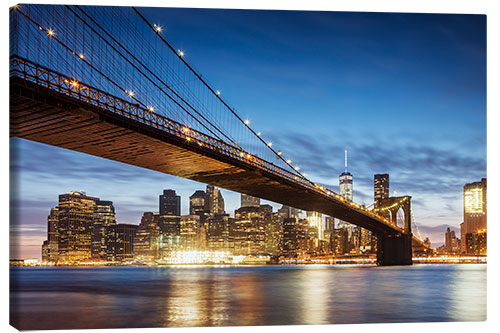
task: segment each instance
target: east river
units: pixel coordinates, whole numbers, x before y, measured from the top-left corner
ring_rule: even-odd
[[[352,323],[427,322],[450,321],[486,321],[486,264],[419,264],[411,266],[387,267],[348,265],[330,266],[324,265],[272,266],[176,266],[141,267],[135,266],[105,267],[10,267],[10,288],[11,324],[18,329],[57,329],[162,327],[260,325],[288,325]]]

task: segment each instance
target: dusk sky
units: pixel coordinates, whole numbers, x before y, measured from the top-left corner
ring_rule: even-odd
[[[217,10],[150,8],[141,10],[150,21],[163,27],[166,38],[186,54],[185,58],[215,86],[221,90],[223,98],[235,106],[240,115],[251,120],[252,127],[301,167],[310,179],[338,192],[338,177],[344,168],[344,149],[349,151],[349,170],[354,176],[354,201],[369,205],[373,203],[373,174],[390,173],[390,194],[411,195],[413,211],[422,236],[430,236],[433,246],[442,243],[447,224],[458,231],[463,218],[462,205],[463,185],[486,177],[486,15],[396,14],[321,12]],[[158,211],[158,197],[164,189],[175,189],[181,197],[182,214],[188,214],[189,197],[196,189],[205,189],[203,184],[113,161],[11,137],[11,214],[16,217],[11,225],[12,257],[40,257],[41,245],[46,238],[46,219],[51,207],[57,206],[58,195],[73,190],[84,190],[89,195],[114,202],[119,223],[138,224],[144,211]],[[239,206],[239,194],[223,190],[227,213],[232,215]]]

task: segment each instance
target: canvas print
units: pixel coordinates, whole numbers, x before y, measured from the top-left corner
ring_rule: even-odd
[[[396,13],[21,4],[10,8],[9,98],[10,130],[10,325],[20,330],[288,325],[486,321],[487,189],[486,160],[486,15],[456,14]]]

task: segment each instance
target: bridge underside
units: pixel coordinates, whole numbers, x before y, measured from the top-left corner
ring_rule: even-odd
[[[353,223],[380,235],[391,236],[401,235],[399,231],[363,213],[356,211],[339,201],[330,199],[303,188],[298,184],[291,181],[281,179],[277,176],[209,149],[188,142],[174,135],[120,115],[93,106],[78,100],[23,80],[13,77],[10,86],[10,136],[22,138],[77,151],[157,171],[217,186],[237,192],[243,193],[309,211],[315,211]]]

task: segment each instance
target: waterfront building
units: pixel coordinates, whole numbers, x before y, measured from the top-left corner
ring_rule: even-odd
[[[135,260],[152,261],[159,259],[160,251],[160,229],[158,225],[159,215],[152,212],[145,212],[142,217],[137,231],[133,241],[133,256]]]
[[[241,207],[259,207],[260,205],[260,198],[259,198],[244,194],[241,194]]]
[[[129,261],[133,260],[133,247],[134,239],[137,233],[139,226],[130,224],[111,224],[106,227],[106,245],[107,247],[106,260],[110,261],[121,262]]]
[[[206,220],[204,224],[205,238],[205,248],[210,251],[232,251],[233,245],[233,241],[231,233],[231,230],[234,219],[230,218],[229,214],[211,214]]]
[[[463,192],[464,221],[461,225],[461,253],[468,254],[486,254],[486,248],[487,212],[487,182],[486,178],[482,178],[480,182],[476,182],[464,185]],[[484,244],[484,250],[483,246],[477,244]]]
[[[331,243],[331,248],[334,254],[337,255],[343,255],[349,253],[350,250],[349,247],[348,231],[344,228],[338,228],[340,229],[335,229],[332,234]]]
[[[296,256],[298,247],[297,234],[297,220],[296,216],[291,218],[284,218],[283,223],[283,233],[281,245],[281,254],[285,256],[290,257]]]
[[[108,251],[107,238],[107,227],[113,225],[117,225],[116,216],[114,207],[112,201],[104,201],[100,200],[96,202],[94,211],[94,215],[92,227],[92,234],[91,238],[92,242],[92,249],[91,247],[92,258],[99,259],[106,259]]]
[[[444,249],[446,253],[454,254],[460,252],[460,239],[456,238],[455,231],[452,230],[448,227],[445,233],[445,240]]]
[[[189,215],[181,216],[180,221],[180,246],[181,250],[186,251],[194,251],[199,250],[200,244],[200,231],[201,229],[200,216],[195,214]]]
[[[85,192],[78,192],[72,191],[68,193],[59,195],[58,211],[57,216],[57,229],[58,237],[57,242],[58,246],[58,261],[67,262],[77,262],[91,258],[91,243],[92,229],[94,218],[96,203],[101,200],[99,198],[87,196]]]
[[[265,252],[274,255],[278,255],[280,251],[280,243],[282,236],[282,227],[284,218],[277,212],[272,214],[271,216],[266,218],[265,231]]]
[[[265,253],[265,226],[266,222],[265,218],[266,214],[266,210],[260,207],[241,207],[235,211],[235,218],[231,234],[234,242],[234,255],[244,255],[260,253]]]
[[[57,262],[59,258],[58,259],[59,254],[58,247],[59,233],[58,226],[59,216],[58,218],[59,213],[59,209],[56,207],[51,209],[50,213],[47,218],[47,239],[46,244],[44,241],[44,247],[41,251],[45,253],[42,255],[42,262]]]

